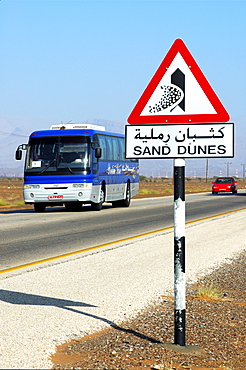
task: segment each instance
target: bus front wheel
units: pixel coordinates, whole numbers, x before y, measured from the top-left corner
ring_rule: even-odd
[[[45,204],[39,203],[34,203],[34,208],[35,212],[40,212],[38,213],[44,212],[46,207]]]
[[[65,205],[66,211],[70,212],[75,211],[81,211],[82,209],[82,203],[80,202],[76,202],[72,203],[65,203]]]
[[[92,203],[91,205],[93,210],[96,211],[100,211],[102,208],[102,204],[104,203],[105,199],[105,192],[104,188],[101,188],[100,193],[100,199],[98,203]]]

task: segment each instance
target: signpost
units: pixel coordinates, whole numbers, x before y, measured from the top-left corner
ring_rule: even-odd
[[[230,158],[234,156],[234,123],[226,123],[230,117],[184,43],[181,39],[176,39],[172,46],[151,80],[128,118],[129,125],[126,126],[126,158],[137,158],[142,159],[149,158],[174,158],[174,164],[174,344],[170,344],[169,347],[183,352],[196,351],[195,346],[186,346],[185,341],[185,215],[185,158]]]

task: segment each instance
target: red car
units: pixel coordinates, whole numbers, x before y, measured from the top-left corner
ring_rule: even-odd
[[[221,192],[228,192],[237,193],[237,181],[233,180],[235,179],[231,177],[219,177],[213,182],[212,183],[212,194],[215,194]]]

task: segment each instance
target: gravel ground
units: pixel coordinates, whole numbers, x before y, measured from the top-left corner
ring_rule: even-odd
[[[184,354],[174,350],[167,350],[162,343],[172,343],[174,331],[173,324],[173,298],[164,296],[159,304],[151,305],[138,314],[136,318],[124,322],[118,325],[112,325],[111,329],[68,343],[59,347],[58,352],[52,357],[55,364],[54,369],[58,370],[69,369],[146,369],[197,369],[223,369],[246,370],[246,332],[245,328],[246,308],[246,275],[245,271],[246,263],[246,250],[238,256],[202,279],[198,280],[197,284],[189,286],[187,295],[186,334],[187,339],[186,344],[188,350],[189,344],[198,346],[201,350],[201,354],[192,355],[188,353]],[[220,294],[216,299],[205,295],[197,297],[198,287],[210,287],[217,288]]]
[[[1,329],[1,346],[0,369],[51,369],[53,365],[51,357],[56,351],[56,346],[73,339],[78,339],[106,329],[109,336],[109,351],[104,359],[104,351],[108,351],[102,335],[94,337],[99,338],[98,351],[95,344],[85,350],[85,362],[89,353],[89,362],[79,367],[83,369],[124,369],[141,368],[139,362],[148,360],[150,365],[159,364],[165,352],[156,342],[172,341],[173,331],[172,325],[173,257],[173,229],[161,233],[115,245],[114,249],[103,249],[94,254],[86,254],[31,268],[3,274],[1,278],[0,305]],[[245,237],[245,222],[246,210],[186,225],[187,275],[187,285],[194,283],[230,258],[234,258],[246,248]],[[236,336],[225,331],[221,341],[228,335],[227,343],[240,345],[240,338],[245,339],[240,332],[245,314],[245,306],[238,304],[232,315],[223,315],[219,305],[217,310],[219,313],[217,325],[207,324],[207,319],[212,320],[212,308],[214,303],[205,301],[198,306],[208,309],[197,316],[188,306],[187,319],[187,344],[195,344],[205,348],[206,337],[215,337],[214,333],[225,329],[224,322],[235,325]],[[119,354],[126,350],[133,360],[134,366],[121,362]],[[186,304],[196,309],[197,300],[189,299]],[[230,295],[236,303],[242,303],[238,296]],[[232,303],[224,301],[229,305],[225,312],[232,310]],[[150,356],[143,348],[153,348]],[[158,323],[161,317],[163,329],[158,329]],[[241,278],[245,277],[245,270],[241,269]],[[239,291],[245,286],[245,280],[241,283]],[[148,315],[144,320],[140,319],[144,313]],[[211,359],[218,360],[211,351]],[[214,341],[215,349],[220,341]],[[97,363],[97,358],[102,360],[101,364]],[[234,317],[230,322],[229,317]],[[133,321],[127,321],[134,317]]]

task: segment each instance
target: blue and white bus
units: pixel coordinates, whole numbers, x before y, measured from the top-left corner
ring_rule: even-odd
[[[115,206],[129,207],[131,198],[138,193],[139,179],[139,165],[137,160],[125,160],[125,144],[124,135],[107,132],[103,126],[76,124],[68,124],[52,125],[49,130],[35,131],[30,135],[28,144],[19,145],[16,151],[16,160],[20,160],[22,156],[22,150],[27,150],[24,171],[24,200],[26,204],[33,204],[36,212],[44,212],[47,206],[58,206],[65,205],[67,210],[79,210],[83,204],[91,204],[93,210],[101,210],[103,202],[108,202]]]

